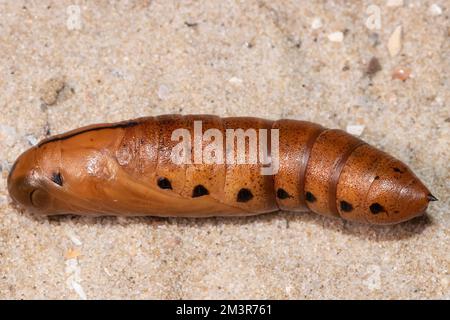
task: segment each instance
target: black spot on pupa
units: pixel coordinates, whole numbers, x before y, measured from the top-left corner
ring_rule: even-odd
[[[193,198],[202,196],[210,194],[209,193],[209,191],[202,185],[198,185],[194,187],[192,195]]]
[[[377,180],[380,178],[378,175],[377,176],[376,175],[374,179]]]
[[[280,199],[284,199],[289,198],[291,197],[288,192],[287,193],[284,189],[280,188],[277,191],[277,197]]]
[[[308,190],[305,195],[306,201],[310,202],[314,202],[316,201],[316,197],[310,192]]]
[[[377,214],[386,210],[378,203],[372,203],[369,208],[370,208],[371,213],[373,214]]]
[[[60,172],[54,172],[52,175],[51,179],[52,181],[60,186],[64,185],[63,184],[63,180],[61,175]]]
[[[253,194],[252,193],[249,189],[243,188],[241,189],[240,189],[237,195],[237,202],[246,202],[252,199],[253,198]]]
[[[404,173],[404,171],[397,167],[395,167],[392,169],[396,172],[400,173]]]
[[[340,207],[342,211],[347,212],[349,212],[353,210],[353,208],[352,204],[349,203],[345,201],[341,201],[340,203]]]
[[[164,177],[159,177],[157,181],[158,186],[162,189],[172,189],[171,181]]]

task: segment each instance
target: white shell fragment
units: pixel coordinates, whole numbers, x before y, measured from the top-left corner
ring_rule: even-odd
[[[344,37],[343,33],[339,31],[338,32],[334,32],[329,34],[328,37],[329,40],[333,42],[342,42]]]
[[[391,35],[388,41],[388,50],[391,57],[393,57],[397,55],[401,50],[402,46],[402,25],[398,26],[397,27]]]
[[[80,284],[74,280],[71,280],[70,283],[70,285],[72,288],[82,300],[87,300],[87,297],[85,292],[84,291],[84,290]]]
[[[312,22],[311,24],[311,28],[314,30],[321,28],[323,25],[321,18],[317,17],[315,17]]]
[[[356,136],[360,136],[361,135],[365,128],[365,126],[363,125],[347,125],[346,130],[349,133]]]
[[[429,8],[429,10],[428,10],[430,14],[430,15],[434,16],[438,16],[442,14],[442,10],[440,6],[436,4],[432,4]]]
[[[239,85],[243,83],[243,80],[237,77],[233,77],[228,80],[231,84]]]
[[[67,278],[66,283],[69,288],[75,291],[75,292],[82,300],[86,300],[87,296],[85,292],[80,283],[81,281],[81,269],[79,264],[77,258],[72,258],[65,261],[66,267],[65,266],[65,271],[68,277]]]

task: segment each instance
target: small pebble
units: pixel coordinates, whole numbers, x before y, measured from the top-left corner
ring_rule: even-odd
[[[404,0],[387,0],[386,6],[387,5],[389,7],[394,7],[403,6],[404,4]]]
[[[397,27],[391,35],[388,41],[388,50],[391,57],[393,57],[397,55],[401,50],[402,46],[402,41],[401,43],[402,37],[402,26],[397,26]]]
[[[408,68],[400,67],[396,67],[398,68],[395,68],[392,74],[392,79],[396,79],[399,80],[404,81],[411,77],[411,70]]]
[[[333,42],[342,42],[344,37],[343,33],[339,31],[338,32],[334,32],[329,34],[328,37],[329,40]]]
[[[41,100],[47,105],[51,105],[55,104],[58,98],[59,93],[63,90],[65,86],[65,82],[63,78],[52,78],[45,82],[42,88],[41,89]]]
[[[429,8],[429,13],[433,16],[438,16],[442,14],[442,10],[440,6],[436,4],[432,4]]]
[[[376,57],[372,57],[367,67],[366,72],[367,75],[372,76],[381,70],[382,70],[382,68],[380,64],[378,59]]]
[[[360,136],[361,135],[365,128],[365,126],[363,125],[347,125],[346,130],[349,133],[356,136]]]
[[[169,98],[170,90],[166,85],[163,84],[159,86],[157,94],[160,99],[163,100],[167,100]]]
[[[27,135],[26,134],[26,138],[28,142],[31,146],[35,146],[38,142],[37,138],[31,134]]]
[[[321,28],[323,26],[321,18],[317,17],[315,17],[312,22],[311,24],[311,28],[314,30]]]

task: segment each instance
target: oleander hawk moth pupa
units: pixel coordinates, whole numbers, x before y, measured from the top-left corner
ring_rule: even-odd
[[[273,121],[249,117],[234,117],[224,118],[208,115],[162,115],[109,124],[92,125],[47,138],[23,153],[15,162],[8,177],[8,190],[14,200],[34,212],[47,215],[69,214],[134,216],[147,215],[170,217],[196,217],[253,215],[281,210],[299,212],[308,210],[324,215],[373,224],[394,224],[424,214],[429,202],[437,200],[405,164],[384,152],[341,130],[325,128],[311,122],[292,120]],[[230,154],[241,152],[248,160],[256,150],[261,152],[261,139],[255,148],[248,130],[257,132],[270,132],[265,138],[267,155],[265,160],[277,158],[277,170],[270,174],[262,174],[262,169],[267,167],[267,162],[227,161]],[[180,151],[186,161],[174,162],[173,149],[179,147],[182,139],[172,135],[179,129],[196,141],[189,146],[198,146],[196,150]],[[239,148],[238,134],[230,135],[231,141],[219,143],[219,137],[229,138],[226,134],[234,130],[243,134],[245,148]],[[212,156],[205,162],[198,150]],[[200,140],[195,127],[201,121]],[[210,161],[222,154],[222,161]],[[215,149],[206,152],[215,141]]]

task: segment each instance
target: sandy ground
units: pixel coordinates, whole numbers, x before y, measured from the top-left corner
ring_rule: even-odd
[[[0,181],[0,298],[175,298],[284,298],[450,298],[450,214],[449,209],[450,109],[450,45],[449,0],[422,1],[406,0],[397,7],[394,1],[243,1],[239,4],[234,1],[141,1],[119,3],[70,1],[0,1],[0,155],[2,174]],[[250,218],[196,220],[147,218],[40,218],[21,211],[11,204],[6,189],[6,176],[16,157],[39,139],[87,124],[165,113],[212,113],[220,115],[254,115],[276,119],[282,117],[310,120],[331,127],[346,129],[348,125],[364,126],[362,138],[407,162],[441,201],[431,204],[427,217],[392,227],[371,227],[325,218],[312,214],[279,213]],[[394,31],[399,25],[402,29],[397,39]]]

